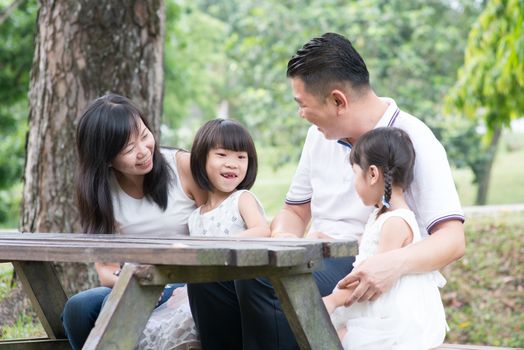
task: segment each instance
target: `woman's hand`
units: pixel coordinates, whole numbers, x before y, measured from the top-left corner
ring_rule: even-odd
[[[382,294],[390,289],[401,276],[401,260],[399,254],[399,249],[376,255],[368,258],[360,264],[349,274],[338,283],[338,288],[344,288],[353,287],[354,283],[358,283],[353,292],[346,298],[345,305],[346,307],[351,305],[355,302],[370,301],[374,301]]]

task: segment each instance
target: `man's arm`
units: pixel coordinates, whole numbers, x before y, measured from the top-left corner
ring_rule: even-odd
[[[276,215],[271,224],[271,237],[302,237],[311,218],[311,211],[310,202],[302,204],[294,205],[285,204],[281,211]]]
[[[339,288],[343,288],[356,281],[360,284],[346,301],[346,306],[352,305],[355,301],[374,300],[390,288],[401,276],[412,273],[420,273],[438,270],[463,256],[465,248],[465,238],[463,224],[458,220],[451,220],[438,224],[432,232],[431,236],[421,241],[403,248],[390,251],[370,257],[357,267],[347,276],[339,282]]]

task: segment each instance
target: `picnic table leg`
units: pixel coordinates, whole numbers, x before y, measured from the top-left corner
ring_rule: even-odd
[[[293,331],[298,344],[301,349],[306,350],[312,349],[316,350],[324,349],[328,350],[337,349],[343,349],[326,309],[323,304],[320,294],[312,276],[310,273],[275,277],[269,278],[273,286],[280,301],[282,308]]]
[[[65,339],[66,337],[60,317],[67,299],[67,297],[57,276],[54,268],[51,262],[21,261],[13,261],[12,263],[18,276],[22,282],[23,288],[30,299],[40,320],[45,331],[50,339]]]
[[[110,349],[115,350],[134,349],[145,326],[149,317],[155,306],[165,285],[151,285],[143,286],[138,283],[135,274],[139,267],[133,264],[125,264],[113,289],[96,322],[95,326],[91,332],[82,350],[97,349]]]

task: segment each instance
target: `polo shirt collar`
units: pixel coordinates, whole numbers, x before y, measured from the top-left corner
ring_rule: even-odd
[[[380,99],[388,104],[388,107],[385,112],[381,118],[377,123],[374,128],[383,127],[389,127],[394,126],[394,124],[397,118],[400,113],[400,110],[393,99],[385,97],[381,97]]]
[[[388,107],[383,115],[377,123],[374,128],[383,127],[389,127],[393,126],[400,112],[400,110],[393,99],[386,97],[379,98],[384,101],[388,104]],[[336,142],[342,145],[351,149],[353,145],[346,140],[348,139],[340,139]]]

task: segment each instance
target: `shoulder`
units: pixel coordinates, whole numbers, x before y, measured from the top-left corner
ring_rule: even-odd
[[[255,207],[255,206],[261,209],[262,209],[262,206],[255,194],[248,190],[241,190],[236,192],[240,192],[241,193],[237,194],[238,198],[238,205],[240,209],[241,210],[246,207]]]
[[[407,240],[412,238],[414,233],[410,222],[411,220],[405,214],[398,211],[393,211],[385,214],[380,232],[381,239],[388,240],[398,239]]]

